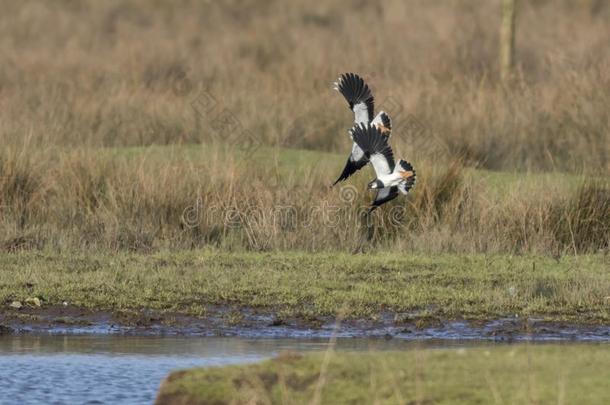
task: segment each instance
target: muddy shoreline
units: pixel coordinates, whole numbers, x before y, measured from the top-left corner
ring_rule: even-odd
[[[575,324],[559,322],[551,322],[535,318],[508,318],[484,320],[446,319],[414,319],[396,322],[396,314],[386,313],[378,320],[344,320],[339,323],[333,318],[299,319],[278,319],[276,314],[244,309],[237,311],[224,307],[209,308],[205,316],[196,316],[149,311],[129,312],[102,311],[69,306],[47,306],[42,308],[7,309],[0,312],[0,334],[30,333],[55,334],[113,334],[143,336],[233,336],[259,338],[327,338],[333,335],[344,338],[366,337],[392,339],[478,339],[498,341],[540,340],[595,341],[610,341],[610,325],[598,324]]]

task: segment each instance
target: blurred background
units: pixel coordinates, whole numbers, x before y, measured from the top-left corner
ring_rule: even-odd
[[[60,1],[2,1],[0,40],[3,61],[0,73],[2,123],[0,134],[3,143],[20,142],[29,137],[38,144],[116,146],[204,142],[211,129],[199,125],[188,103],[204,88],[265,143],[312,149],[345,150],[345,131],[351,120],[342,99],[329,89],[340,72],[352,71],[361,74],[373,87],[378,107],[404,112],[394,118],[398,127],[402,115],[412,114],[456,153],[464,156],[469,162],[494,169],[519,168],[592,170],[609,168],[610,42],[610,3],[600,0],[540,0],[519,2],[516,28],[515,81],[509,88],[498,86],[501,0],[459,1],[390,0],[381,2],[324,0],[320,2],[263,0],[259,1]]]
[[[185,236],[180,217],[194,202],[267,206],[279,201],[337,199],[326,188],[338,174],[350,145],[346,134],[354,119],[342,97],[332,90],[332,83],[342,72],[359,72],[372,87],[378,106],[393,116],[395,153],[415,163],[422,180],[410,218],[428,218],[409,229],[422,231],[439,222],[441,207],[455,192],[454,172],[472,168],[503,172],[520,179],[526,173],[550,173],[550,177],[581,176],[595,180],[596,227],[608,211],[608,193],[596,187],[610,172],[610,3],[602,0],[534,0],[517,2],[514,34],[514,56],[510,77],[503,77],[500,67],[502,0],[312,1],[299,0],[151,1],[14,1],[0,0],[0,143],[0,202],[6,248],[101,245],[114,248],[149,248],[160,245],[190,247],[227,239],[227,232],[206,225],[196,226]],[[554,211],[546,201],[539,225],[534,230],[523,230],[532,219],[519,216],[515,239],[493,245],[496,250],[531,249],[532,243],[541,249],[575,250],[574,237],[556,235],[557,226],[568,235],[566,224],[544,225]],[[138,146],[217,145],[217,149],[191,149],[184,156],[154,149],[167,160],[145,156],[123,161],[106,155],[138,155]],[[515,216],[506,214],[486,230],[469,228],[479,242],[450,249],[485,252],[490,231],[500,239]],[[222,148],[223,141],[242,151],[254,149],[264,161],[274,156],[275,172],[266,163],[256,170]],[[324,238],[299,245],[299,239],[261,245],[242,235],[248,248],[321,248]],[[454,201],[451,209],[461,212],[478,196],[490,196],[490,190],[456,193],[467,200]],[[427,183],[440,161],[457,163],[434,183]],[[462,233],[465,225],[452,216],[447,230],[436,229],[440,235]],[[309,159],[298,171],[285,169],[284,160]],[[506,195],[523,193],[523,183],[504,190]],[[323,174],[307,168],[329,160]],[[258,238],[266,240],[282,231],[274,228]],[[607,235],[591,247],[607,246]],[[583,197],[570,196],[566,208]],[[473,206],[472,216],[488,211]],[[307,150],[334,154],[306,155]]]

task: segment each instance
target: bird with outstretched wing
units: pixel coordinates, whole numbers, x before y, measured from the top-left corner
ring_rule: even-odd
[[[340,92],[344,97],[348,103],[349,108],[354,114],[354,121],[356,125],[361,124],[370,124],[378,129],[386,139],[390,138],[392,126],[391,120],[388,114],[382,111],[374,117],[374,98],[369,87],[359,75],[352,73],[345,73],[340,76],[334,84],[334,89]],[[368,163],[368,159],[360,148],[357,143],[353,142],[352,149],[345,166],[340,176],[333,184],[333,186],[339,182],[345,180]]]
[[[362,152],[364,158],[372,165],[377,178],[368,184],[368,188],[377,190],[377,194],[368,212],[370,212],[385,203],[392,200],[398,196],[399,192],[406,195],[414,185],[416,180],[416,173],[412,165],[408,162],[402,159],[395,163],[393,152],[387,139],[377,125],[361,123],[353,127],[350,131],[351,136],[354,142]]]

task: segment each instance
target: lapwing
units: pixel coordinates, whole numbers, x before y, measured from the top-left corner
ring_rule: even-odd
[[[374,169],[376,178],[367,185],[369,189],[377,190],[377,194],[369,209],[369,213],[383,204],[392,200],[397,197],[399,193],[406,194],[413,188],[416,180],[416,172],[412,165],[408,162],[402,159],[395,163],[392,149],[388,143],[388,139],[379,127],[373,124],[359,123],[354,126],[350,131],[351,138],[362,152],[363,158],[370,162]]]
[[[392,123],[388,114],[383,111],[379,112],[374,118],[374,98],[369,87],[361,77],[353,73],[345,73],[340,76],[334,84],[334,89],[340,92],[348,102],[349,108],[354,114],[354,121],[356,125],[365,124],[370,124],[378,128],[384,138],[388,139],[391,135]],[[348,158],[345,166],[340,176],[333,184],[333,186],[349,177],[368,163],[368,159],[357,144],[353,143],[351,152]]]

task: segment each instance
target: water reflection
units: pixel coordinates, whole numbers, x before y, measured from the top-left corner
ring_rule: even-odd
[[[12,355],[25,354],[29,355],[62,354],[132,355],[155,356],[193,356],[208,357],[221,354],[235,357],[244,356],[255,353],[265,356],[284,350],[325,350],[328,345],[328,339],[250,339],[231,337],[206,338],[188,337],[121,336],[116,335],[29,335],[14,335],[0,336],[0,355]],[[431,340],[423,342],[396,340],[348,338],[350,339],[338,339],[336,346],[338,350],[400,350],[410,347],[461,346],[467,344],[491,344],[488,342]]]

